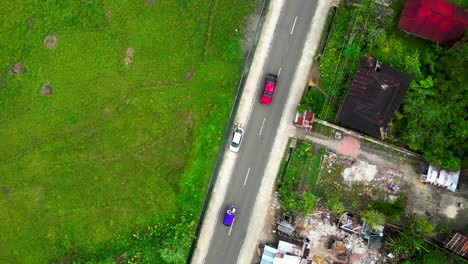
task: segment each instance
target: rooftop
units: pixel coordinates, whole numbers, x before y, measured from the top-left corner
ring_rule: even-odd
[[[388,123],[394,118],[394,112],[399,109],[411,81],[412,77],[380,62],[374,58],[369,56],[365,56],[356,74],[341,106],[338,118],[339,121],[353,128],[361,131],[373,137],[380,139],[385,139]]]
[[[468,27],[468,15],[462,8],[444,0],[407,0],[401,15],[398,27],[405,32],[445,45],[450,46],[463,37],[465,31]]]

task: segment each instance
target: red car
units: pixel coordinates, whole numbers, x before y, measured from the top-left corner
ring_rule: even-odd
[[[277,80],[277,75],[276,75],[269,73],[266,78],[266,80],[264,88],[262,95],[260,99],[261,104],[268,105],[270,105],[272,101],[273,94],[276,86]]]

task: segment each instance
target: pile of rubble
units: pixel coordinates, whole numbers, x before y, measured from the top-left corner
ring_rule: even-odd
[[[345,181],[350,183],[351,182],[369,182],[373,181],[378,171],[378,167],[365,161],[359,160],[357,162],[350,167],[345,168],[342,173],[342,176]]]
[[[361,238],[355,235],[350,235],[342,242],[344,242],[344,246],[354,254],[365,254],[367,250],[367,246],[365,241]]]
[[[330,223],[330,217],[326,214],[318,213],[321,215],[308,216],[305,221],[305,227],[303,233],[300,235],[309,239],[312,247],[318,246],[321,243],[322,239],[330,236],[334,236],[338,239],[342,239],[347,235],[344,231],[339,229],[335,224]]]
[[[310,251],[309,259],[313,259],[317,263],[365,263],[374,253],[369,252],[367,242],[359,234],[359,232],[354,233],[346,231],[339,227],[335,220],[327,213],[318,212],[303,219],[297,219],[297,224],[301,223],[301,227],[297,228],[298,235],[304,237],[308,243],[308,247]]]

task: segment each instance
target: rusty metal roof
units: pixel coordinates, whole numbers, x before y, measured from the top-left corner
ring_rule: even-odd
[[[468,238],[464,236],[459,233],[456,233],[452,239],[447,243],[446,247],[452,251],[463,257],[467,258],[468,256]]]
[[[342,104],[338,118],[339,121],[353,128],[379,139],[383,139],[389,122],[393,119],[395,111],[399,109],[411,81],[412,77],[380,62],[374,58],[369,56],[365,56],[355,76]]]

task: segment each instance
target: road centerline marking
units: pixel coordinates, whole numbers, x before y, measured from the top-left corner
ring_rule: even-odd
[[[262,126],[261,127],[258,135],[260,136],[262,133],[263,129],[266,119],[267,118],[264,118],[262,124]]]
[[[234,223],[234,219],[230,227],[228,234],[228,236],[230,236]]]
[[[282,67],[280,67],[277,75],[278,75],[279,78],[281,71]]]
[[[245,186],[250,172],[250,168],[249,167],[245,178],[243,186],[244,185]]]
[[[290,35],[291,34],[292,36],[295,26],[295,25],[297,21],[297,16],[296,16],[292,27]]]

